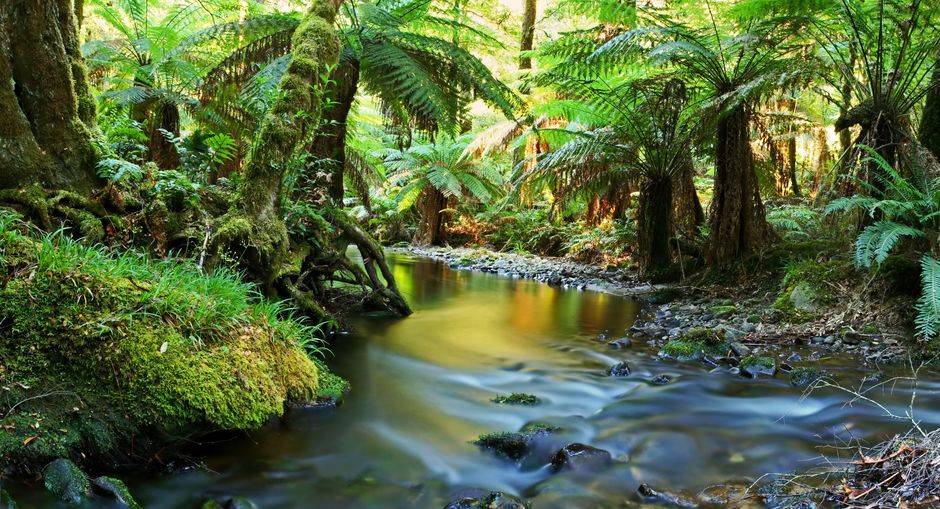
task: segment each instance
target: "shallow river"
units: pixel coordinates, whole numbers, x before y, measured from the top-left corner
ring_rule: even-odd
[[[658,361],[655,350],[641,342],[628,350],[611,350],[597,336],[620,337],[641,311],[638,302],[607,294],[561,289],[495,275],[454,271],[441,264],[393,254],[395,275],[417,313],[405,320],[363,318],[355,321],[355,333],[341,338],[329,363],[354,386],[342,407],[297,412],[245,438],[213,447],[203,469],[128,480],[137,499],[147,508],[191,508],[208,496],[246,496],[264,508],[442,508],[452,491],[466,487],[483,487],[525,496],[538,509],[632,507],[640,505],[634,494],[639,483],[692,491],[731,480],[748,482],[767,472],[786,472],[816,465],[827,446],[855,439],[875,439],[903,427],[870,405],[846,405],[847,396],[832,389],[805,397],[782,377],[752,381],[698,365]],[[536,419],[563,427],[556,443],[581,442],[611,451],[617,463],[599,475],[553,474],[541,463],[519,466],[497,459],[468,443],[483,432],[514,430]],[[940,423],[939,384],[920,384],[918,418],[935,425]],[[868,372],[855,368],[852,358],[820,360],[844,384],[857,386]],[[495,405],[490,398],[514,392],[534,393],[544,401],[536,407]],[[880,390],[872,395],[903,414],[910,393],[907,388],[896,386],[892,392]],[[604,369],[621,360],[628,360],[634,373],[626,378],[609,378]],[[654,386],[649,380],[660,373],[674,377],[670,385]]]

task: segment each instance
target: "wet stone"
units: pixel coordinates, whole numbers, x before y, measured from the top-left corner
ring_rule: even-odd
[[[692,498],[684,495],[671,493],[654,489],[647,484],[641,484],[638,489],[637,492],[643,501],[648,502],[682,508],[698,508],[699,504]]]
[[[670,376],[666,375],[658,375],[649,382],[654,385],[661,386],[669,384],[672,380]]]
[[[630,367],[626,361],[622,361],[610,367],[607,372],[610,376],[617,377],[625,377],[630,375],[631,371]]]
[[[457,492],[450,496],[451,500],[448,504],[444,506],[444,509],[530,509],[531,505],[526,501],[514,496],[502,492],[479,489],[465,489]]]
[[[602,469],[610,465],[613,462],[611,454],[607,451],[583,444],[577,443],[572,443],[559,450],[553,457],[551,461],[551,467],[554,472],[559,472],[565,470],[569,470],[579,472],[594,472]]]
[[[617,349],[621,349],[630,348],[632,345],[632,339],[625,337],[621,337],[623,338],[618,338],[608,342],[607,345],[612,348]]]

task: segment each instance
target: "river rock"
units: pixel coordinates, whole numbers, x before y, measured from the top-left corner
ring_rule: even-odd
[[[538,440],[546,437],[559,430],[559,428],[541,423],[531,423],[526,425],[518,432],[500,432],[481,435],[473,444],[484,450],[490,451],[496,455],[514,461],[520,461],[527,457],[534,449]]]
[[[90,482],[88,476],[72,461],[65,459],[58,459],[47,465],[42,472],[44,484],[47,490],[65,502],[71,504],[79,504],[90,492]]]
[[[526,501],[517,497],[502,492],[471,488],[471,489],[460,490],[452,495],[452,499],[448,504],[444,506],[444,509],[531,509],[531,505]]]
[[[804,282],[796,285],[789,296],[789,300],[793,307],[798,311],[813,313],[817,312],[820,308],[816,293],[809,283]]]
[[[255,503],[248,499],[243,497],[233,497],[226,501],[224,505],[223,504],[223,509],[258,509],[258,507]]]
[[[655,377],[650,381],[651,384],[661,386],[669,384],[672,380],[670,376],[666,375],[659,375]]]
[[[608,342],[607,345],[612,348],[617,349],[621,349],[630,348],[632,345],[632,339],[625,337],[621,337],[623,338],[618,338]]]
[[[810,367],[812,368],[797,368],[792,371],[790,375],[790,384],[795,387],[802,388],[807,388],[814,384],[817,381],[831,376],[829,372],[823,369]]]
[[[637,492],[643,501],[648,502],[682,508],[698,508],[699,504],[693,499],[685,495],[671,493],[657,490],[644,483],[639,486]]]
[[[622,361],[610,367],[607,371],[610,376],[617,377],[625,377],[630,375],[631,371],[630,367],[626,361]]]
[[[612,462],[612,455],[607,451],[583,444],[577,443],[572,443],[559,450],[553,457],[551,461],[551,467],[554,472],[559,472],[563,470],[570,470],[578,472],[594,472],[609,466]]]
[[[92,489],[98,495],[112,500],[120,506],[132,509],[140,509],[141,507],[134,499],[124,482],[118,479],[102,476],[91,481]]]

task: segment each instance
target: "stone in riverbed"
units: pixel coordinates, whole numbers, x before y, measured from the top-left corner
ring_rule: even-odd
[[[742,359],[740,364],[741,374],[751,378],[757,378],[761,376],[768,376],[773,377],[776,373],[776,360],[772,357],[751,355]]]
[[[444,509],[531,509],[531,504],[523,499],[501,492],[473,488],[458,491],[451,496],[451,500],[448,504],[444,506]]]
[[[141,507],[134,499],[124,482],[118,479],[102,476],[91,481],[93,491],[100,496],[110,499],[122,507],[133,509],[140,509]]]
[[[65,459],[58,459],[47,465],[42,472],[44,484],[47,490],[63,501],[70,504],[80,504],[90,492],[90,482],[88,476],[72,461]]]
[[[632,345],[632,339],[625,337],[621,337],[608,342],[607,345],[612,348],[617,349],[621,349],[630,348]]]
[[[795,368],[790,375],[790,384],[795,387],[801,388],[805,388],[809,387],[819,380],[826,378],[831,376],[829,372],[823,369],[810,367],[811,368]]]
[[[639,486],[637,493],[644,502],[648,502],[682,508],[698,508],[699,504],[692,498],[685,495],[666,492],[657,490],[644,483]]]
[[[615,377],[625,377],[630,375],[631,371],[630,367],[626,361],[622,361],[610,367],[607,371],[608,375]]]
[[[560,428],[538,423],[532,423],[525,426],[518,432],[499,432],[480,435],[478,439],[472,443],[484,450],[490,451],[496,455],[517,462],[522,460],[532,452],[536,445],[536,441],[540,438],[546,437]]]
[[[610,465],[613,462],[611,454],[607,451],[583,444],[577,443],[573,443],[567,445],[558,451],[553,457],[551,461],[552,470],[556,473],[565,470],[569,470],[577,472],[594,472],[602,469]]]
[[[651,384],[661,386],[669,384],[672,380],[670,376],[666,375],[660,375],[653,378],[650,382]]]

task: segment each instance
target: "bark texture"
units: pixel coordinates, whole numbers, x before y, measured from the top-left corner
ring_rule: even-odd
[[[672,255],[670,243],[673,227],[672,219],[673,211],[673,187],[672,178],[667,176],[647,180],[642,183],[640,191],[640,202],[638,235],[639,253],[639,263],[641,270],[644,274],[654,274],[662,272],[668,269],[672,262]]]
[[[932,88],[928,94],[923,112],[919,129],[919,140],[936,158],[940,159],[940,62],[934,68],[931,83]]]
[[[417,206],[420,218],[418,227],[412,243],[419,246],[442,245],[444,238],[444,229],[446,218],[443,211],[447,208],[447,197],[433,186],[428,185],[422,191],[418,199]]]
[[[527,52],[533,50],[535,29],[537,13],[537,0],[525,0],[521,34],[520,49],[521,52]],[[531,69],[532,65],[532,60],[530,56],[520,55],[519,68],[523,70]]]
[[[89,91],[87,73],[80,55],[77,20],[73,0],[4,0],[0,12],[0,188],[20,187],[31,184],[54,188],[88,191],[97,183],[95,169],[97,154],[90,137],[95,121],[95,102]]]
[[[309,150],[315,161],[314,175],[310,176],[313,187],[327,190],[328,197],[337,205],[341,207],[344,194],[344,172],[346,164],[346,150],[347,120],[357,94],[360,76],[360,62],[352,58],[342,58],[332,74],[332,83],[327,93],[331,106],[323,112],[324,122],[311,144]]]
[[[756,252],[767,242],[773,239],[773,234],[766,221],[764,205],[761,201],[750,142],[749,116],[746,107],[742,106],[733,110],[719,120],[717,131],[716,150],[716,168],[715,185],[710,217],[710,234],[706,254],[707,263],[714,267],[725,266]]]
[[[673,195],[672,199],[673,205],[673,224],[677,233],[686,238],[693,239],[698,235],[699,227],[704,224],[705,218],[704,211],[696,191],[694,183],[694,166],[690,155],[683,163],[683,168],[675,173],[672,178]]]

